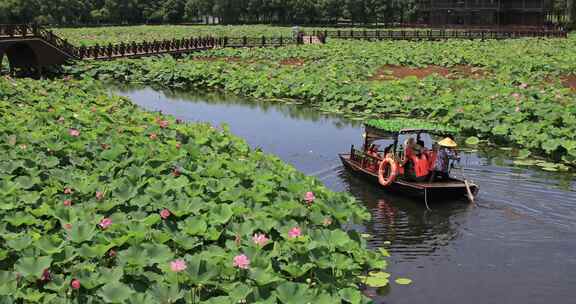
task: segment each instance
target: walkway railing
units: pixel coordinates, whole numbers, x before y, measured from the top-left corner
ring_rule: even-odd
[[[320,31],[313,31],[314,36],[323,35],[328,38],[343,39],[374,40],[435,40],[458,39],[479,39],[483,40],[490,39],[511,39],[528,37],[543,38],[567,38],[567,32],[558,30],[520,30],[516,31],[502,30],[450,30],[438,29],[422,30],[418,29],[412,30],[397,30],[392,29],[388,30],[366,30],[362,31],[354,30],[342,30]]]
[[[302,41],[284,37],[223,37],[219,38],[209,37],[198,37],[179,39],[155,41],[149,41],[89,46],[82,46],[78,47],[71,44],[66,40],[59,37],[51,31],[36,25],[23,24],[21,25],[0,25],[0,40],[20,38],[39,38],[44,40],[55,47],[66,53],[69,57],[77,59],[112,59],[126,57],[139,57],[164,54],[170,54],[185,53],[221,47],[279,47],[303,42]]]

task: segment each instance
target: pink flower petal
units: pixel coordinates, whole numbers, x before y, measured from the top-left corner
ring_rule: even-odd
[[[170,267],[173,272],[180,272],[185,270],[186,268],[187,270],[187,266],[185,261],[181,259],[178,259],[171,262],[170,263]]]
[[[250,264],[250,260],[249,259],[246,255],[242,254],[243,255],[238,255],[234,257],[233,264],[233,266],[242,269],[248,269]]]

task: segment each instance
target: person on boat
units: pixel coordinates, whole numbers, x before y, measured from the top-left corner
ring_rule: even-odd
[[[368,149],[367,154],[371,156],[376,158],[380,158],[378,151],[379,146],[375,144],[371,144]]]
[[[446,137],[435,145],[437,150],[435,159],[434,166],[430,179],[431,182],[436,179],[440,179],[445,180],[450,178],[449,173],[450,164],[450,160],[455,160],[460,159],[456,150],[457,144],[452,138]]]
[[[413,137],[406,141],[405,158],[403,162],[404,169],[404,173],[405,177],[411,180],[418,182],[425,181],[428,177],[430,172],[428,158],[425,152],[425,148],[422,146],[417,144]]]

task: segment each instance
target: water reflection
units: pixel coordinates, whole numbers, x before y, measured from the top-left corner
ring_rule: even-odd
[[[413,260],[420,256],[433,257],[439,247],[448,246],[450,242],[458,237],[458,228],[451,219],[468,210],[470,205],[461,200],[432,205],[433,211],[427,210],[420,201],[401,196],[391,194],[384,191],[376,185],[368,184],[363,180],[343,170],[339,176],[347,186],[346,190],[352,193],[370,209],[373,219],[365,225],[365,231],[373,236],[368,243],[374,247],[383,247],[390,241],[389,251],[397,256],[397,261],[406,261]]]

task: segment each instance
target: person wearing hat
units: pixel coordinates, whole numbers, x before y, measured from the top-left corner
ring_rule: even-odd
[[[453,139],[446,137],[434,145],[433,149],[435,153],[435,158],[434,167],[429,181],[434,181],[435,178],[442,179],[449,179],[450,159],[455,160],[460,159],[455,149],[457,147],[457,143]]]

